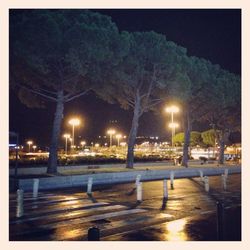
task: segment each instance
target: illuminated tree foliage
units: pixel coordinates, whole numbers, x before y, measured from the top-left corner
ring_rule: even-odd
[[[216,135],[214,129],[210,129],[210,130],[205,131],[201,133],[201,135],[203,142],[206,146],[215,146],[216,140]]]
[[[190,134],[190,145],[193,146],[201,145],[202,143],[201,133],[197,131],[192,131]],[[173,140],[175,145],[176,144],[181,146],[182,145],[183,145],[185,137],[183,132],[179,133],[178,133],[174,136]]]
[[[117,27],[111,20],[111,18],[97,13],[85,10],[10,10],[10,75],[11,85],[18,93],[20,100],[30,107],[40,107],[45,105],[44,100],[54,102],[56,107],[55,112],[50,147],[48,167],[47,173],[57,173],[57,151],[61,125],[63,117],[64,104],[74,99],[84,95],[92,88],[98,88],[93,84],[103,77],[99,75],[101,65],[107,64],[111,66],[111,62],[116,62],[119,58],[116,44],[119,39],[119,33]],[[117,52],[116,56],[113,55]]]
[[[206,100],[209,104],[209,111],[201,118],[208,122],[212,127],[214,131],[216,139],[220,147],[218,163],[223,165],[224,161],[224,156],[225,142],[229,141],[229,136],[231,132],[240,131],[241,127],[241,82],[240,77],[225,70],[219,69],[214,77],[211,81],[211,87],[209,93],[210,98]]]

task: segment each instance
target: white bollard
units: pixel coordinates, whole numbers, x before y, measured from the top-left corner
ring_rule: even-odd
[[[91,194],[92,192],[93,178],[91,177],[88,178],[87,190],[87,194]]]
[[[140,202],[142,201],[142,182],[139,182],[137,186],[137,201]]]
[[[167,181],[165,178],[163,181],[163,196],[166,200],[168,197],[168,190]]]
[[[21,217],[23,216],[23,190],[19,189],[17,191],[17,204],[16,217],[20,218]]]
[[[39,179],[33,179],[33,198],[37,198],[38,196],[39,183]]]
[[[221,176],[222,182],[222,186],[223,190],[226,190],[227,188],[227,176],[222,174]]]
[[[204,179],[203,175],[203,171],[201,170],[199,170],[201,181],[205,180]]]
[[[209,192],[209,180],[208,176],[205,176],[204,179],[205,191],[208,192]]]
[[[225,177],[228,178],[229,169],[225,169],[224,172]]]
[[[137,175],[135,184],[136,186],[137,187],[141,179],[141,175]]]
[[[172,171],[171,170],[170,175],[171,189],[174,189],[174,172]]]

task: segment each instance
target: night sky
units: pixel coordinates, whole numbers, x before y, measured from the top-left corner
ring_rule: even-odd
[[[149,31],[153,30],[159,33],[166,35],[167,40],[170,40],[188,49],[188,54],[208,59],[215,64],[220,64],[222,68],[237,74],[241,75],[241,11],[238,9],[222,9],[218,10],[214,9],[198,9],[194,10],[188,9],[179,10],[157,9],[148,10],[142,9],[116,9],[110,10],[106,9],[97,11],[110,16],[117,25],[120,30],[135,31]],[[71,132],[71,127],[67,124],[68,118],[75,114],[82,118],[83,124],[76,132],[82,139],[86,139],[88,143],[92,142],[99,142],[98,135],[104,135],[107,128],[112,126],[123,133],[128,134],[131,122],[132,112],[120,109],[118,105],[107,104],[93,95],[89,94],[71,102],[65,105],[64,118],[62,132]],[[35,143],[40,146],[49,145],[53,119],[54,109],[53,103],[49,104],[46,109],[30,109],[21,104],[14,93],[10,92],[9,114],[10,130],[18,132],[22,143],[27,139],[33,139]],[[165,128],[169,120],[169,116],[163,112],[163,104],[159,110],[158,114],[154,114],[150,112],[143,115],[140,123],[138,135],[157,136],[168,139],[170,138],[170,131]],[[194,130],[200,131],[209,128],[204,124],[195,123]],[[181,112],[176,118],[176,120],[181,119]],[[114,124],[110,122],[115,120],[118,122]]]

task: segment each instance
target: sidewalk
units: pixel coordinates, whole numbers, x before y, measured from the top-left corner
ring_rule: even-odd
[[[175,178],[180,178],[199,177],[201,174],[201,170],[203,176],[207,176],[220,175],[225,173],[225,169],[228,169],[228,174],[241,173],[241,167],[237,166],[220,166],[222,167],[214,166],[198,165],[192,167],[186,168],[175,166],[164,167],[162,166],[153,167],[148,166],[145,168],[140,167],[140,168],[129,169],[123,168],[115,168],[109,169],[107,173],[101,168],[99,173],[97,170],[84,170],[84,175],[83,172],[77,173],[70,172],[66,174],[58,176],[53,176],[40,178],[37,176],[39,179],[39,189],[44,190],[61,188],[76,187],[87,186],[91,180],[92,185],[108,185],[112,184],[134,182],[138,177],[142,181],[170,179],[171,174]],[[26,190],[33,190],[34,176],[33,178],[19,179],[19,188]]]

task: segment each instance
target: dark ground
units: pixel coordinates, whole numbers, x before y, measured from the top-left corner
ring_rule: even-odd
[[[87,240],[87,232],[90,227],[95,226],[100,229],[100,240],[107,241],[217,241],[217,226],[216,201],[224,202],[224,232],[222,240],[241,241],[241,174],[229,175],[227,190],[223,191],[220,176],[209,177],[210,187],[209,193],[205,192],[203,184],[199,178],[183,179],[175,180],[173,191],[168,180],[168,186],[169,200],[163,200],[162,181],[143,182],[143,199],[141,203],[136,202],[136,192],[134,183],[102,187],[98,187],[89,197],[83,189],[56,190],[39,193],[38,199],[33,199],[30,193],[25,193],[24,208],[24,216],[18,219],[15,217],[16,209],[15,193],[10,194],[10,241],[35,241]]]

